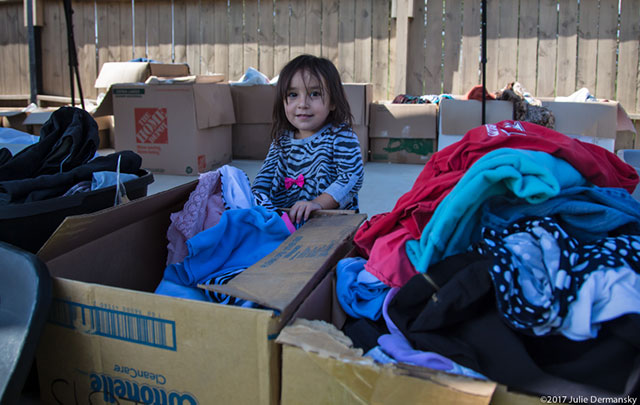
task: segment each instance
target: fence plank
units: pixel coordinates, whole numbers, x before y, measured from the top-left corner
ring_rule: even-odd
[[[317,0],[306,0],[306,14],[305,53],[312,54],[312,55],[321,56],[322,52],[322,2]]]
[[[229,36],[228,13],[227,2],[223,0],[214,0],[214,60],[213,69],[215,73],[223,73],[227,79],[229,79],[229,49],[228,44]]]
[[[215,37],[214,2],[204,0],[201,5],[201,10],[202,38],[203,42],[201,46],[201,56],[203,65],[201,71],[204,74],[216,73],[214,64],[215,56]]]
[[[306,13],[306,0],[291,0],[290,5],[291,9],[290,20],[289,45],[290,49],[289,53],[291,59],[305,52]]]
[[[397,50],[396,46],[397,30],[397,18],[390,18],[389,21],[389,71],[388,76],[389,80],[387,88],[387,93],[389,98],[394,98],[397,94],[395,90],[397,77],[396,73],[397,67]],[[393,14],[390,8],[390,16]]]
[[[200,20],[200,0],[188,0],[186,4],[187,32],[186,52],[188,65],[192,74],[201,74],[201,51],[200,47],[202,43]]]
[[[339,0],[322,0],[322,42],[321,55],[330,60],[337,65],[338,61],[338,55],[339,7]]]
[[[406,92],[409,94],[420,95],[424,94],[425,62],[425,41],[426,37],[425,14],[425,2],[416,0],[408,4],[413,4],[412,15],[414,17],[410,19],[408,29],[407,62],[406,81]]]
[[[132,7],[130,3],[126,2],[119,2],[113,13],[109,7],[108,11],[110,14],[108,18],[111,19],[118,19],[118,15],[120,16],[119,21],[119,33],[120,53],[119,58],[116,54],[114,61],[130,61],[134,56],[133,23]]]
[[[352,1],[341,1],[339,9],[339,21],[338,44],[338,59],[337,67],[344,82],[353,82],[355,79],[354,75],[355,51],[354,47],[355,33],[355,3]]]
[[[289,60],[289,4],[288,0],[276,0],[275,7],[275,21],[274,42],[275,46],[274,59],[274,64],[276,71],[280,71]]]
[[[229,55],[228,76],[229,80],[239,80],[244,73],[243,46],[243,32],[242,15],[243,13],[242,2],[229,2]]]
[[[147,28],[146,19],[146,12],[147,2],[140,0],[134,1],[134,39],[133,58],[147,58],[146,41],[146,32]]]
[[[371,80],[373,83],[373,96],[375,100],[386,100],[389,96],[387,92],[389,79],[389,2],[373,0],[372,8],[373,12],[372,29],[372,63]]]
[[[20,76],[20,67],[19,63],[6,63],[14,58],[19,45],[18,38],[18,24],[17,17],[20,11],[11,5],[3,6],[5,21],[1,30],[2,36],[0,39],[2,46],[2,51],[0,55],[5,63],[1,69],[4,77],[3,81],[7,94],[15,95],[21,93],[15,79]]]
[[[187,14],[185,1],[179,0],[175,0],[174,4],[174,58],[176,63],[187,63]],[[228,21],[225,16],[225,22]]]
[[[558,57],[556,75],[556,96],[567,96],[573,93],[576,89],[576,79],[577,61],[576,57],[577,47],[577,26],[578,6],[576,0],[559,0],[558,51],[557,53]]]
[[[17,90],[18,94],[30,94],[29,65],[28,29],[26,27],[26,23],[24,20],[24,14],[20,8],[17,8],[18,13],[14,20],[17,25],[18,38],[15,45],[18,47],[18,74],[11,79],[16,82],[18,86]]]
[[[505,85],[516,80],[517,70],[518,29],[518,18],[514,17],[518,15],[518,2],[510,0],[500,0],[500,15],[498,23],[499,27],[498,54],[498,85],[497,90],[503,89]]]
[[[580,0],[579,7],[578,46],[577,69],[576,76],[577,80],[576,87],[579,88],[586,87],[592,94],[595,92],[596,84],[597,60],[597,35],[598,13],[598,0]]]
[[[460,60],[460,45],[462,37],[462,15],[459,2],[449,0],[445,2],[444,35],[444,65],[443,92],[447,93],[451,93],[455,91],[461,91],[458,88],[454,89],[454,83],[460,83],[459,58]]]
[[[372,0],[356,0],[355,41],[355,47],[354,80],[357,82],[371,82],[371,37],[372,21],[371,17],[372,11]]]
[[[259,14],[258,5],[258,0],[245,0],[245,4],[244,15],[245,23],[243,35],[243,66],[245,71],[250,67],[257,69],[259,68],[258,59],[258,12]]]
[[[65,76],[62,65],[67,56],[63,52],[62,43],[66,42],[65,37],[61,35],[64,16],[62,9],[62,4],[54,1],[46,1],[44,4],[44,17],[47,22],[43,27],[42,34],[42,57],[43,93],[50,95],[59,95],[70,94],[68,86],[68,72]]]
[[[536,58],[538,51],[538,34],[537,30],[538,0],[520,0],[519,34],[517,52],[518,52],[517,77],[517,81],[529,91],[535,94],[536,84],[536,71],[537,65]]]
[[[74,2],[75,17],[74,20],[74,37],[76,41],[77,54],[78,58],[78,68],[80,76],[80,81],[84,98],[95,99],[98,91],[94,88],[95,80],[97,76],[95,36],[95,11],[94,2],[84,0]]]
[[[172,3],[169,1],[162,1],[157,4],[157,7],[159,15],[159,26],[160,26],[157,51],[159,60],[166,63],[173,63],[172,40],[172,18],[173,20]]]
[[[146,19],[146,50],[147,58],[163,62],[167,62],[161,59],[159,53],[160,31],[164,28],[160,26],[158,4],[158,3],[145,7]]]
[[[125,39],[122,35],[122,26],[131,26],[131,17],[127,20],[122,20],[120,17],[122,12],[131,11],[131,7],[126,7],[126,4],[115,2],[117,3],[109,3],[107,8],[106,25],[106,41],[107,52],[105,61],[113,61],[130,60],[133,54],[132,41],[128,47],[123,47]],[[122,54],[123,48],[132,51],[128,54]],[[130,34],[127,38],[131,38]],[[124,57],[125,59],[120,59]]]
[[[547,97],[551,97],[555,96],[555,71],[557,52],[557,41],[556,37],[557,29],[557,0],[540,0],[540,12],[538,37],[539,41],[538,50],[537,77],[536,89],[530,89],[538,96]]]
[[[426,12],[425,49],[423,92],[425,94],[440,94],[442,91],[442,69],[441,64],[442,58],[443,2],[436,0],[427,1]]]
[[[481,7],[480,0],[464,1],[462,57],[460,63],[461,79],[458,89],[458,94],[466,94],[472,87],[481,83],[479,68],[481,45]]]
[[[594,95],[599,98],[612,99],[615,95],[616,64],[617,44],[618,14],[618,0],[600,0],[600,13],[598,27],[597,67],[596,86],[594,89]]]
[[[259,57],[258,65],[261,72],[262,72],[270,78],[275,77],[273,39],[274,38],[273,1],[260,0],[259,23],[258,37]]]
[[[640,38],[640,0],[622,0],[620,14],[620,39],[618,67],[616,99],[623,105],[628,112],[633,111],[640,111],[640,86],[638,82],[638,56],[640,48],[638,38]]]
[[[500,0],[487,0],[487,13],[486,17],[487,23],[486,31],[487,29],[486,69],[485,73],[486,85],[487,90],[492,93],[502,87],[503,83],[500,83],[499,78],[499,67],[498,60],[499,38],[500,40],[499,31],[500,5]]]

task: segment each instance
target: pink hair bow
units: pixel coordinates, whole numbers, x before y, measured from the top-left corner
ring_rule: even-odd
[[[289,189],[291,187],[295,184],[299,187],[302,187],[304,184],[304,177],[301,173],[296,179],[285,177],[285,189]]]

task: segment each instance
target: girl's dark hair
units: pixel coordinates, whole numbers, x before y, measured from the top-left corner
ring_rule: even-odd
[[[296,129],[288,120],[285,113],[284,105],[287,101],[287,93],[294,75],[300,71],[307,72],[321,84],[323,97],[328,93],[330,98],[328,103],[336,108],[329,113],[326,122],[336,126],[344,124],[352,125],[352,116],[339,73],[334,64],[329,59],[303,54],[289,61],[280,72],[276,88],[276,96],[273,111],[273,122],[271,132],[271,138],[279,145],[280,136],[286,131],[295,131]]]

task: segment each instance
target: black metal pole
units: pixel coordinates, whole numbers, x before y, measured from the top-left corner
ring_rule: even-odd
[[[29,59],[30,92],[30,103],[37,103],[37,98],[39,86],[37,70],[38,72],[37,60],[35,31],[33,17],[33,0],[27,0],[27,19],[28,37]]]
[[[482,21],[481,25],[482,29],[482,40],[481,38],[482,46],[481,64],[482,86],[482,124],[484,125],[486,122],[486,66],[487,58],[486,54],[487,38],[486,34],[487,24],[487,0],[482,0]]]
[[[84,101],[80,79],[77,56],[74,36],[73,31],[73,17],[72,19],[73,10],[71,4],[71,0],[63,0],[67,29],[68,55],[69,62],[70,80],[71,102],[72,106],[75,106],[75,97],[74,76],[75,76],[79,92],[80,101],[83,109],[85,109]]]

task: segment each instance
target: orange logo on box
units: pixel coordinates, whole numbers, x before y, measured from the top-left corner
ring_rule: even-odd
[[[167,108],[135,108],[135,121],[136,143],[153,144],[168,144]]]

